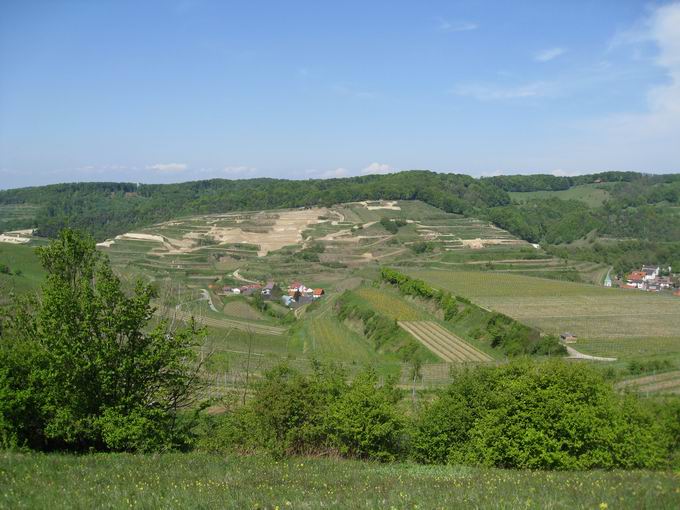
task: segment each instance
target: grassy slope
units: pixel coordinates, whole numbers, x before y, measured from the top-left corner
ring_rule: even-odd
[[[36,245],[17,245],[6,243],[0,243],[0,264],[8,265],[13,275],[0,274],[0,305],[8,292],[12,290],[18,294],[27,292],[38,288],[44,276],[44,272],[34,251]],[[13,274],[18,270],[21,270],[22,274],[18,275]]]
[[[455,466],[427,466],[408,464],[384,464],[316,458],[295,458],[279,461],[264,457],[234,457],[193,453],[151,455],[101,454],[77,456],[4,453],[0,457],[0,507],[7,508],[252,508],[514,508],[670,509],[680,507],[680,475],[667,472],[538,472],[483,469]]]

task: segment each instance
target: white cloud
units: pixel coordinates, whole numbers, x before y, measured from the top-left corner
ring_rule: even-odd
[[[347,169],[343,168],[336,168],[336,169],[323,172],[320,176],[325,179],[334,178],[339,178],[346,177],[349,175],[349,171]]]
[[[666,150],[674,151],[675,156],[679,153],[677,139],[680,132],[680,29],[680,1],[657,8],[646,22],[647,29],[646,34],[647,39],[654,42],[659,50],[654,62],[666,71],[667,84],[651,87],[647,93],[648,112],[640,114],[619,114],[605,118],[602,126],[611,134],[617,136],[620,143],[629,140],[637,142],[647,139],[666,140]]]
[[[147,166],[146,169],[155,171],[159,173],[179,173],[183,172],[188,169],[188,165],[183,163],[159,163]]]
[[[440,17],[441,18],[437,18],[437,27],[439,31],[446,32],[460,32],[476,30],[480,26],[476,23],[467,21],[450,21]]]
[[[546,96],[551,95],[554,87],[551,83],[539,81],[516,86],[507,87],[485,84],[478,85],[474,84],[470,85],[460,85],[454,88],[451,92],[456,95],[472,97],[481,101],[516,99]]]
[[[254,167],[242,166],[227,166],[222,169],[222,173],[229,175],[242,175],[251,174],[258,170]]]
[[[567,50],[563,48],[559,47],[552,48],[548,48],[538,52],[534,57],[535,60],[539,62],[547,62],[559,57],[565,54]]]
[[[362,174],[366,175],[371,174],[387,174],[396,171],[388,164],[376,162],[372,163],[362,170]]]

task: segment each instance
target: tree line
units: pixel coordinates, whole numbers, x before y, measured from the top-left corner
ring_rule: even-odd
[[[361,200],[420,200],[448,212],[483,218],[527,241],[552,246],[562,246],[584,238],[593,231],[600,236],[626,240],[631,239],[656,243],[671,243],[680,238],[680,215],[676,214],[680,201],[680,174],[652,175],[633,172],[606,172],[584,176],[560,177],[549,175],[515,175],[476,179],[465,175],[437,173],[419,170],[389,174],[324,180],[314,179],[299,181],[263,178],[231,181],[219,179],[162,185],[138,185],[130,183],[86,183],[64,184],[0,191],[0,205],[30,204],[39,206],[36,217],[4,221],[5,228],[35,227],[42,236],[53,238],[64,228],[81,229],[101,240],[144,226],[185,215],[231,211],[322,206]],[[610,197],[602,206],[590,207],[582,201],[555,198],[530,200],[520,203],[512,202],[508,191],[552,191],[568,189],[574,185],[606,182]],[[394,233],[399,227],[398,222],[384,220],[383,227]],[[615,245],[607,244],[613,258],[620,249]],[[616,264],[624,265],[627,259],[617,259]]]

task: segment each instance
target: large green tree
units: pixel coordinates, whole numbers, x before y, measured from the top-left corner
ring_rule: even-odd
[[[18,301],[2,320],[0,346],[0,438],[5,444],[47,449],[150,450],[180,445],[183,440],[181,411],[193,404],[199,380],[194,348],[201,333],[194,325],[172,331],[164,320],[152,324],[154,288],[139,281],[133,291],[127,293],[111,269],[108,259],[96,250],[93,238],[71,230],[63,230],[55,241],[37,251],[48,274],[39,296]]]

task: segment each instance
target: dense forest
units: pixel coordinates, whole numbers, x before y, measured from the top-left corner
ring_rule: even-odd
[[[654,175],[631,172],[609,172],[571,177],[547,175],[510,175],[476,179],[465,175],[416,170],[392,174],[321,180],[287,180],[264,178],[241,180],[218,179],[163,185],[151,185],[127,183],[73,183],[0,191],[0,225],[3,229],[35,227],[40,235],[52,238],[64,227],[77,228],[88,232],[100,240],[143,226],[185,215],[231,211],[318,206],[361,200],[420,200],[449,212],[484,218],[525,240],[560,249],[560,253],[592,260],[597,258],[622,267],[635,259],[670,264],[673,258],[665,255],[680,237],[680,174]],[[604,187],[609,197],[599,206],[589,206],[580,200],[536,197],[520,202],[511,200],[510,192],[561,191],[585,184]],[[617,241],[600,244],[595,255],[591,249],[575,248],[572,243],[592,237],[593,232],[599,237]],[[10,210],[12,206],[34,206],[36,214],[26,217],[3,217],[3,210]],[[631,240],[647,244],[636,252]]]

